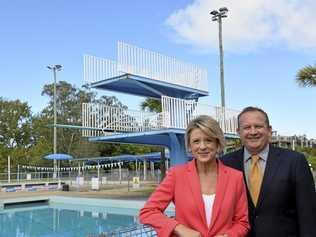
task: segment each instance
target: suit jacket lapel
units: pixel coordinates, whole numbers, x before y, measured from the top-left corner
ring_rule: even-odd
[[[187,172],[187,179],[191,189],[193,198],[194,198],[196,204],[204,224],[207,226],[205,213],[204,208],[204,204],[202,196],[199,178],[197,172],[195,163],[195,159],[194,159],[188,163]]]
[[[220,161],[218,161],[218,172],[217,183],[216,187],[215,200],[213,205],[213,209],[210,227],[211,230],[220,212],[224,196],[226,191],[227,183],[229,179],[227,171]]]
[[[236,155],[234,157],[230,158],[231,165],[230,166],[243,172],[244,170],[243,152],[243,150],[244,150],[243,148],[235,152]]]
[[[269,150],[268,158],[267,161],[264,174],[260,192],[256,209],[260,208],[261,205],[264,198],[267,194],[269,190],[269,186],[273,183],[273,176],[276,174],[280,164],[281,164],[281,160],[279,155],[277,151],[275,150],[273,146],[270,145]]]

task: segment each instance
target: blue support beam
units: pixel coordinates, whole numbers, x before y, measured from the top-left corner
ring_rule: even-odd
[[[101,137],[94,137],[89,139],[89,141],[97,142],[118,143],[134,144],[153,145],[163,146],[169,149],[171,167],[172,165],[185,163],[188,159],[185,147],[184,136],[184,129],[164,129],[166,130],[152,131],[137,133],[114,134]]]
[[[158,130],[145,132],[133,133],[116,134],[99,137],[93,137],[89,138],[89,141],[96,142],[117,143],[134,144],[153,145],[167,147],[169,150],[171,167],[177,164],[181,164],[185,163],[190,159],[186,151],[185,144],[185,129],[165,129],[163,130]],[[236,136],[231,134],[225,134],[225,138],[236,138]]]
[[[188,158],[185,146],[184,138],[184,134],[181,134],[169,133],[170,143],[169,147],[170,157],[170,165],[173,166],[177,164],[182,164],[187,162],[188,160]]]

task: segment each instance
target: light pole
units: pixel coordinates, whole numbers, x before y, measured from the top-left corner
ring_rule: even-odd
[[[226,7],[223,7],[218,10],[214,10],[209,13],[212,15],[212,21],[218,21],[219,29],[219,42],[220,60],[220,76],[221,94],[221,106],[224,107],[225,107],[225,95],[224,76],[224,72],[223,53],[222,34],[222,18],[223,18],[227,17],[226,12],[227,14],[228,10]]]
[[[57,152],[57,129],[56,125],[57,123],[57,119],[56,100],[57,100],[56,93],[56,72],[61,70],[62,66],[60,65],[49,65],[51,66],[47,66],[47,68],[53,71],[54,82],[53,95],[53,108],[54,118],[53,137],[53,153],[56,154]],[[56,178],[57,162],[55,158],[53,162],[54,168],[54,172],[53,177]]]

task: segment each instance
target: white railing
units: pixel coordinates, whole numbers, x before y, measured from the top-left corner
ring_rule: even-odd
[[[164,118],[168,127],[176,128],[185,129],[190,120],[194,118],[199,115],[203,114],[212,116],[216,120],[218,121],[221,127],[225,133],[229,133],[236,134],[237,124],[237,118],[239,111],[231,109],[201,104],[193,100],[187,100],[165,96],[162,96],[162,110],[165,116],[170,116],[166,118]]]
[[[137,75],[156,80],[169,82],[170,83],[180,85],[205,91],[208,91],[207,76],[207,70],[201,68],[189,63],[182,62],[174,58],[129,44],[122,42],[118,42],[118,61],[119,71]]]
[[[187,100],[176,98],[166,96],[162,96],[161,103],[162,101],[162,110],[167,117],[165,119],[167,127],[185,129],[190,120],[195,116],[195,111],[197,104],[194,100]]]
[[[86,137],[93,136],[97,136],[106,135],[110,133],[117,132],[141,132],[150,130],[157,129],[164,127],[164,116],[161,114],[140,111],[130,110],[124,109],[124,108],[108,106],[100,104],[90,103],[82,103],[82,126],[88,129],[83,129],[82,135]]]
[[[89,55],[84,55],[84,83],[92,83],[104,80],[108,78],[112,78],[118,76],[122,74],[117,70],[118,66],[117,67],[117,62],[106,59],[93,56]]]
[[[117,50],[118,62],[89,55],[84,55],[84,83],[88,84],[119,76],[127,73],[148,78],[149,79],[157,80],[192,88],[204,91],[208,91],[207,74],[207,70],[198,67],[194,65],[177,60],[173,57],[166,56],[161,54],[118,41],[118,52]]]
[[[88,137],[106,135],[109,133],[139,132],[155,130],[165,128],[172,128],[185,129],[190,120],[201,114],[209,115],[216,119],[225,133],[230,133],[235,134],[237,127],[237,119],[238,111],[230,109],[200,104],[194,101],[162,96],[162,113],[152,113],[141,111],[129,110],[117,107],[113,107],[99,104],[85,103],[82,106],[82,114],[83,122],[82,126],[88,129],[83,129],[83,136]]]
[[[202,104],[198,104],[196,109],[196,113],[194,117],[199,115],[204,114],[212,116],[215,120],[217,120],[224,133],[235,134],[237,129],[238,125],[237,117],[240,111],[239,111],[232,109],[222,107],[205,105]]]

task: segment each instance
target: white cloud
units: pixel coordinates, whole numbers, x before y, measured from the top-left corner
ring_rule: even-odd
[[[184,9],[180,9],[173,13],[165,22],[175,34],[174,38],[179,42],[189,44],[199,49],[217,49],[218,45],[218,24],[211,21],[210,11],[224,6],[229,8],[228,17],[223,19],[223,31],[224,47],[226,51],[237,52],[251,51],[260,48],[266,48],[275,45],[279,45],[286,46],[292,49],[316,49],[316,32],[315,28],[316,22],[316,1],[312,0],[244,0],[240,1],[232,0],[196,0]]]

